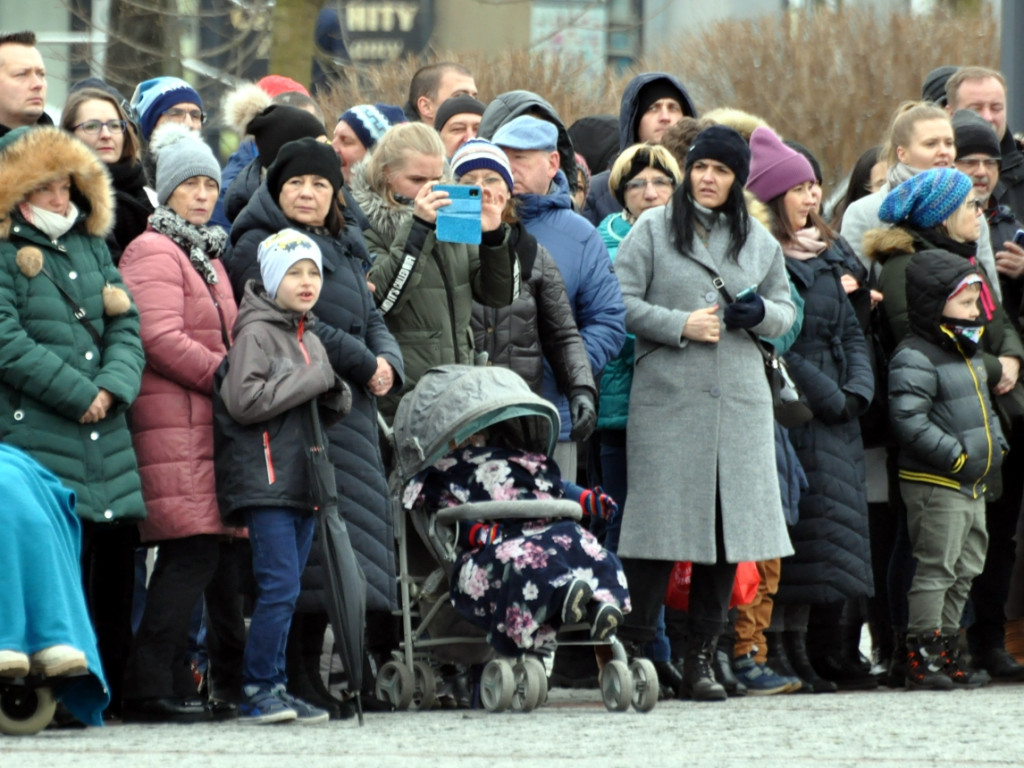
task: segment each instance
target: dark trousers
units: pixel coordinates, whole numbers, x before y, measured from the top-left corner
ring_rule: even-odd
[[[716,500],[716,562],[712,564],[693,563],[691,579],[687,628],[691,637],[717,637],[724,630],[728,616],[728,607],[735,577],[736,564],[726,562],[725,558],[721,511]],[[629,587],[632,607],[619,634],[625,640],[635,642],[648,642],[654,638],[660,610],[664,603],[664,597],[674,563],[669,561],[621,558]]]
[[[111,711],[119,715],[125,665],[132,641],[131,615],[134,584],[134,550],[138,542],[138,529],[134,523],[99,523],[83,520],[81,563],[84,590],[97,639],[100,658],[111,693]]]
[[[248,558],[248,545],[213,535],[198,535],[160,542],[155,569],[150,579],[144,613],[126,669],[124,695],[126,699],[173,698],[196,698],[195,683],[187,664],[188,630],[192,610],[201,596],[205,596],[208,622],[207,640],[210,658],[211,695],[236,702],[240,699],[242,656],[245,644],[245,631],[242,613],[242,570]]]

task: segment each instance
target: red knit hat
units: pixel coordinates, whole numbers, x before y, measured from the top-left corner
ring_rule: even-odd
[[[308,97],[310,95],[307,89],[298,82],[285,76],[275,75],[268,75],[259,80],[257,84],[260,88],[272,98],[286,92],[298,92]]]

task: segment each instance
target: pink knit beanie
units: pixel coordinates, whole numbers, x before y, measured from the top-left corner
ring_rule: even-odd
[[[750,144],[751,154],[750,173],[746,186],[761,202],[766,203],[802,183],[808,181],[812,182],[816,180],[812,166],[803,155],[786,146],[770,128],[758,127],[751,133]]]

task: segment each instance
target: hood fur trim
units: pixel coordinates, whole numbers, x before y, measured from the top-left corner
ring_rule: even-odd
[[[224,105],[224,125],[242,136],[248,135],[247,127],[251,121],[272,103],[270,96],[255,84],[248,84],[242,86],[228,96]]]
[[[872,229],[865,233],[863,240],[863,252],[866,259],[882,263],[890,256],[915,252],[913,235],[906,230],[898,227]]]
[[[7,143],[0,152],[0,239],[9,239],[12,216],[18,204],[31,192],[43,184],[69,174],[73,185],[89,204],[89,212],[84,222],[86,234],[98,237],[104,237],[113,225],[114,200],[110,179],[105,166],[87,145],[62,130],[51,127],[38,127],[30,130],[12,142]]]
[[[744,189],[744,197],[747,209],[748,215],[758,221],[770,232],[772,231],[771,220],[771,215],[766,205],[759,200],[755,195],[748,190]]]
[[[364,161],[353,166],[351,174],[350,191],[360,209],[364,213],[372,228],[388,245],[393,241],[401,224],[413,215],[410,206],[394,207],[383,196],[379,195],[370,188],[365,175],[366,166]]]
[[[704,114],[702,119],[735,129],[749,144],[751,132],[758,127],[767,127],[775,132],[767,122],[761,117],[736,108],[722,107],[713,110]]]

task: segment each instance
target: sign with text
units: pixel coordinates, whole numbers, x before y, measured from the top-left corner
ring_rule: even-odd
[[[433,30],[434,17],[433,0],[348,0],[328,5],[321,10],[317,23],[316,40],[319,49],[340,64],[384,62],[419,53],[426,47]]]

